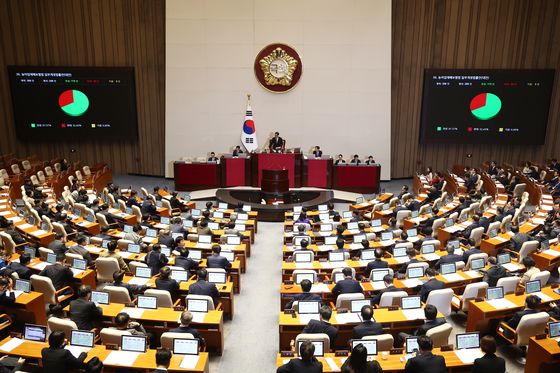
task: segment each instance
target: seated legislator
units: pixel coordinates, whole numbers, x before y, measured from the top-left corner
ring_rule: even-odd
[[[437,272],[433,268],[429,268],[425,270],[425,274],[428,279],[421,287],[418,294],[421,298],[421,302],[426,302],[430,292],[433,290],[445,289],[445,283],[435,278],[437,276]]]
[[[407,271],[409,265],[413,263],[419,263],[418,259],[416,259],[416,250],[413,248],[408,248],[407,250],[406,248],[406,253],[409,259],[409,261],[408,262],[401,265],[398,271],[399,274],[405,274]]]
[[[350,356],[344,363],[341,368],[341,373],[378,373],[382,372],[382,368],[378,362],[374,360],[368,362],[367,350],[365,346],[360,343],[353,348]]]
[[[77,254],[81,256],[87,261],[88,265],[92,263],[92,259],[91,255],[87,249],[83,246],[87,245],[87,239],[85,236],[81,235],[77,237],[76,241],[76,245],[69,248],[68,253]]]
[[[346,162],[343,158],[343,155],[341,154],[339,154],[337,159],[335,160],[334,164],[337,165],[341,165],[346,164]]]
[[[204,345],[204,338],[200,335],[199,331],[191,326],[193,316],[191,312],[185,309],[181,314],[180,319],[180,325],[176,328],[168,330],[173,333],[188,333],[192,334],[194,338],[199,339],[200,343],[200,347]]]
[[[0,280],[0,306],[8,306],[14,304],[16,299],[15,294],[13,290],[12,281],[11,279],[3,276]]]
[[[169,368],[172,356],[172,355],[171,351],[167,348],[163,347],[158,349],[155,355],[156,365],[156,369],[150,372],[151,373],[164,373],[168,372],[168,368]]]
[[[358,154],[356,154],[352,157],[354,158],[350,161],[350,164],[357,165],[361,164],[362,163],[360,159],[359,158]]]
[[[201,268],[197,270],[197,281],[189,286],[189,294],[198,295],[203,295],[210,296],[213,300],[216,307],[219,302],[219,294],[218,290],[214,284],[207,282],[207,278],[208,274],[205,268]]]
[[[366,165],[375,165],[376,163],[372,155],[370,155],[365,162]]]
[[[116,224],[118,221],[117,217],[111,213],[109,211],[109,206],[108,204],[104,204],[100,206],[100,210],[99,213],[105,216],[106,219],[108,224],[110,225],[112,224]]]
[[[443,263],[444,264],[456,263],[463,260],[462,255],[458,255],[454,253],[455,249],[453,245],[448,243],[446,247],[447,255],[441,257],[435,264],[435,269],[439,269]]]
[[[72,271],[66,264],[65,254],[59,253],[56,257],[56,263],[49,265],[42,270],[38,275],[43,276],[50,278],[52,282],[54,287],[57,291],[67,286],[71,286],[74,280],[73,278],[74,276]]]
[[[300,285],[302,289],[302,293],[296,294],[291,301],[287,303],[285,309],[292,309],[295,301],[317,301],[321,302],[321,296],[318,294],[310,293],[311,287],[312,289],[312,285],[311,280],[305,279],[301,281]]]
[[[145,246],[143,242],[142,237],[142,236],[138,233],[142,231],[142,226],[139,224],[135,224],[132,229],[132,232],[126,232],[123,238],[124,240],[128,240],[133,242],[136,244],[141,245],[141,248]]]
[[[312,153],[315,158],[321,158],[323,153],[319,146],[317,144],[314,149]]]
[[[171,278],[171,269],[169,266],[165,266],[160,270],[159,274],[160,274],[159,278],[156,278],[156,289],[161,290],[165,290],[169,292],[173,299],[176,299],[179,288],[179,284],[176,280]]]
[[[68,249],[65,244],[65,240],[61,233],[55,233],[55,239],[51,242],[49,243],[48,248],[48,249],[52,250],[56,255],[60,252],[65,254]]]
[[[221,268],[226,270],[227,271],[231,270],[232,265],[227,259],[226,257],[220,255],[221,251],[221,249],[220,245],[216,244],[212,246],[212,255],[208,257],[207,258],[207,267],[210,268]]]
[[[365,271],[365,275],[369,278],[370,274],[373,269],[381,269],[388,268],[388,262],[382,260],[384,253],[382,249],[375,249],[374,253],[375,259],[367,264]]]
[[[140,285],[130,284],[123,281],[125,273],[122,269],[113,273],[113,281],[110,285],[119,287],[123,287],[127,289],[131,299],[134,299],[134,293],[142,293],[150,287],[146,285]]]
[[[387,292],[393,292],[400,291],[400,289],[396,288],[394,284],[394,279],[392,275],[388,274],[383,277],[383,281],[385,285],[385,289],[380,290],[378,294],[374,295],[372,298],[372,303],[375,305],[379,305],[382,295]]]
[[[314,356],[315,346],[311,341],[304,341],[301,345],[300,350],[298,353],[299,358],[292,359],[287,363],[277,369],[277,373],[323,373],[323,367],[322,363],[317,360]]]
[[[117,246],[117,242],[113,241],[111,241],[107,243],[107,249],[108,251],[100,254],[99,257],[104,258],[113,258],[117,259],[118,263],[120,269],[127,272],[130,270],[120,254],[116,252]]]
[[[482,252],[479,247],[476,246],[476,244],[473,239],[469,239],[467,240],[463,239],[462,242],[465,246],[469,247],[468,249],[463,252],[462,260],[465,264],[467,263],[470,256],[474,254],[478,254],[482,253]]]
[[[103,310],[95,305],[91,300],[91,287],[87,285],[81,285],[78,289],[77,294],[78,298],[70,302],[70,310],[69,308],[70,319],[75,322],[79,330],[90,330],[94,328],[94,322],[99,321],[103,314]]]
[[[2,271],[5,273],[11,273],[9,274],[16,272],[20,279],[29,280],[33,272],[27,266],[31,259],[30,255],[28,253],[24,253],[20,255],[19,262],[14,261],[10,262],[8,266]]]
[[[486,272],[484,276],[483,281],[487,282],[490,287],[494,287],[497,285],[497,281],[501,278],[508,276],[507,270],[498,263],[496,257],[492,256],[488,258],[488,264],[490,267]]]
[[[115,326],[110,328],[113,329],[127,331],[133,335],[140,336],[147,336],[148,334],[143,326],[139,323],[134,321],[130,321],[130,316],[125,312],[121,312],[116,315],[114,320]]]
[[[502,358],[495,355],[497,346],[496,341],[491,335],[487,335],[482,337],[480,341],[480,347],[485,356],[475,359],[473,364],[472,373],[485,373],[489,372],[494,373],[505,373],[506,369],[505,364],[505,360]]]
[[[100,228],[100,233],[94,236],[94,237],[98,238],[102,240],[111,240],[114,238],[107,233],[112,229],[108,226],[104,226]]]
[[[541,302],[540,298],[535,295],[528,295],[525,300],[525,307],[522,311],[517,311],[506,323],[509,327],[515,330],[519,324],[523,316],[538,313],[539,311],[539,306]],[[507,329],[503,331],[507,337],[511,336],[511,332]]]
[[[269,148],[271,152],[279,153],[284,151],[285,149],[285,140],[284,140],[279,136],[279,132],[275,132],[273,137],[269,142]]]
[[[175,246],[175,241],[172,236],[171,231],[167,229],[161,229],[158,234],[158,244],[171,248]]]
[[[194,272],[198,267],[199,263],[193,259],[188,257],[189,255],[189,251],[186,247],[182,247],[182,248],[175,249],[180,253],[175,258],[175,262],[174,266],[180,267],[189,272],[194,273]]]
[[[332,311],[330,307],[324,304],[319,310],[320,320],[311,319],[307,325],[301,333],[308,334],[319,334],[323,333],[328,335],[330,340],[330,347],[333,348],[338,334],[338,329],[330,324],[329,321],[332,315]]]
[[[435,327],[445,324],[446,322],[445,318],[437,318],[438,309],[433,305],[427,304],[424,309],[424,314],[426,318],[424,324],[415,329],[412,335],[402,332],[398,333],[397,345],[401,347],[408,337],[415,336],[421,336],[426,335],[427,331]]]
[[[151,268],[151,272],[152,276],[158,274],[161,269],[168,264],[169,260],[161,251],[161,246],[158,244],[154,244],[151,251],[147,255],[145,260],[147,265]]]
[[[237,157],[242,154],[244,153],[240,146],[238,144],[234,149],[232,153],[233,158],[234,157]]]
[[[421,336],[417,339],[419,350],[415,356],[407,361],[405,367],[405,373],[446,373],[448,372],[444,358],[439,355],[435,355],[432,353],[433,343],[430,337],[426,336]]]
[[[540,269],[535,266],[535,262],[533,258],[529,256],[527,256],[522,259],[522,263],[526,268],[527,269],[525,273],[524,272],[520,282],[521,284],[525,284],[533,275],[540,272]]]
[[[342,272],[345,278],[339,281],[332,290],[333,297],[338,297],[338,295],[348,293],[363,293],[363,289],[358,281],[352,278],[352,269],[348,267],[343,268]]]
[[[45,347],[41,351],[43,370],[45,372],[51,372],[64,373],[83,368],[83,362],[87,356],[87,352],[81,352],[77,358],[68,350],[64,348],[66,344],[66,337],[64,331],[55,331],[50,334],[48,339],[49,347]]]
[[[218,162],[218,157],[216,157],[215,152],[211,152],[210,155],[209,159],[208,157],[208,162]]]
[[[379,335],[383,334],[383,328],[381,324],[374,321],[372,321],[374,311],[372,306],[368,305],[364,305],[361,310],[362,323],[359,324],[353,328],[352,333],[352,339],[361,339],[366,336],[372,336]]]

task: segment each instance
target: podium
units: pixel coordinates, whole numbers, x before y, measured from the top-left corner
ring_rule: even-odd
[[[251,157],[244,156],[234,157],[230,154],[226,154],[221,157],[221,173],[222,187],[247,186],[251,185]]]
[[[263,170],[262,173],[261,190],[266,193],[282,194],[289,191],[289,179],[288,170]]]
[[[324,156],[321,158],[308,158],[303,160],[302,179],[302,185],[308,187],[315,187],[327,189],[330,189],[332,184],[332,174],[333,160],[328,156]]]
[[[379,165],[337,165],[333,167],[334,171],[332,187],[334,189],[366,194],[379,193],[380,174],[381,166]]]
[[[258,153],[253,155],[252,156],[252,186],[256,187],[260,187],[262,183],[262,178],[263,170],[287,170],[288,174],[290,188],[296,188],[301,187],[301,163],[302,153]]]

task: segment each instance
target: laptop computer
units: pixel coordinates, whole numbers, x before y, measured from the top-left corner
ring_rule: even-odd
[[[47,333],[47,328],[48,327],[39,325],[31,324],[25,324],[24,327],[23,339],[30,341],[41,342],[45,342]]]
[[[302,284],[300,283],[304,280],[308,280],[312,283],[314,282],[315,274],[311,273],[298,273],[294,274],[294,280],[295,284]]]
[[[371,306],[371,299],[362,299],[360,300],[351,300],[350,304],[351,302],[350,312],[355,313],[360,313],[362,308],[367,305]]]
[[[108,247],[108,243],[111,241],[109,240],[104,239],[103,241],[102,239],[102,248],[106,249]]]
[[[293,256],[294,258],[294,262],[299,263],[311,263],[312,261],[312,252],[295,252]]]
[[[127,207],[125,210],[125,213],[128,215],[133,215],[133,209],[131,207]]]
[[[404,310],[421,308],[421,300],[420,296],[407,296],[409,297],[405,297],[401,298],[401,308]]]
[[[460,241],[458,240],[451,240],[447,242],[449,243],[448,244],[452,245],[455,250],[459,249],[460,247]]]
[[[170,218],[168,217],[161,217],[160,219],[160,223],[165,225],[169,225],[170,223]]]
[[[336,236],[326,236],[325,239],[325,245],[336,245],[336,242],[338,237]]]
[[[241,237],[237,236],[227,236],[227,237],[226,241],[227,245],[234,245],[236,246],[241,244]]]
[[[228,208],[228,204],[223,202],[220,202],[218,205],[218,209],[221,210],[227,210]]]
[[[319,312],[320,306],[320,302],[318,301],[299,301],[298,304],[298,313],[301,314],[318,314]]]
[[[304,240],[305,240],[309,243],[311,242],[311,238],[307,236],[295,236],[293,240],[293,245],[296,246],[301,246],[301,242]]]
[[[382,210],[388,210],[390,209],[390,205],[389,203],[385,203],[384,205],[383,203]]]
[[[21,279],[16,279],[15,282],[14,290],[16,291],[20,291],[23,293],[29,293],[31,290],[31,285],[30,281]]]
[[[324,356],[324,350],[325,350],[323,341],[316,341],[310,340],[311,343],[315,346],[314,355],[316,357],[320,357]],[[300,340],[298,343],[297,349],[298,351],[299,352],[304,341]]]
[[[456,264],[454,263],[445,263],[447,264],[442,264],[440,268],[440,272],[442,275],[453,274],[451,273],[456,273]]]
[[[242,206],[242,210],[246,212],[250,212],[251,211],[251,207],[250,205],[246,205],[246,204]]]
[[[370,226],[373,228],[374,227],[381,227],[382,225],[382,221],[379,219],[375,219],[370,222]]]
[[[127,249],[128,252],[138,254],[141,252],[141,248],[140,245],[136,244],[128,244]]]
[[[192,209],[191,212],[191,216],[193,217],[197,217],[201,215],[201,210],[199,209]]]
[[[137,306],[138,308],[147,309],[157,309],[157,297],[152,296],[148,296],[140,295],[137,298]]]
[[[247,221],[248,219],[248,214],[246,213],[238,213],[237,217],[237,221]]]
[[[445,220],[445,227],[450,227],[454,225],[454,220],[451,218],[449,218]]]
[[[223,219],[224,217],[224,213],[221,211],[214,211],[213,214],[213,218],[219,219]]]
[[[200,261],[202,258],[202,251],[198,250],[189,250],[188,258],[192,258],[191,259]]]
[[[47,261],[49,264],[53,264],[56,263],[56,254],[52,253],[47,253]]]
[[[359,229],[358,222],[349,222],[347,225],[347,229],[350,230],[355,230]]]
[[[147,267],[136,267],[135,270],[135,277],[146,278],[150,278],[152,277],[151,272],[151,268]]]
[[[357,197],[355,201],[356,204],[362,204],[364,201],[364,197]]]
[[[488,238],[493,238],[497,236],[498,234],[498,233],[497,229],[494,229],[490,230],[488,236],[490,237]]]
[[[175,338],[173,341],[173,354],[186,355],[199,355],[199,342],[200,342],[198,338],[190,339]]]
[[[511,262],[511,257],[509,253],[503,253],[505,254],[501,254],[497,255],[497,260],[500,265],[506,264]]]
[[[377,340],[373,339],[372,340],[366,339],[355,339],[351,340],[352,345],[352,349],[354,349],[357,345],[361,344],[366,348],[368,357],[369,356],[373,356],[377,355]]]
[[[360,243],[364,240],[367,240],[367,238],[365,234],[358,234],[353,236],[353,243]]]
[[[157,233],[158,233],[156,229],[153,229],[150,228],[146,229],[146,237],[150,237],[153,238],[157,237]]]
[[[471,266],[471,270],[481,270],[485,267],[485,263],[484,258],[479,258],[477,259],[473,259],[472,258],[470,268]]]
[[[412,237],[416,237],[418,235],[417,228],[412,228],[407,230],[407,234],[409,238]]]
[[[335,284],[344,279],[345,277],[343,273],[341,272],[337,272],[333,274],[333,281]]]
[[[98,305],[100,304],[107,305],[110,303],[109,298],[109,293],[104,291],[100,291],[92,290],[91,297],[91,301]]]
[[[333,227],[331,223],[321,223],[320,226],[320,231],[323,232],[331,232],[333,229]]]
[[[70,346],[76,346],[89,348],[93,348],[94,345],[95,333],[90,331],[80,330],[72,330],[70,337]]]
[[[215,222],[210,222],[209,221],[208,226],[211,230],[219,230],[220,228],[219,223]]]
[[[211,244],[212,242],[212,236],[210,235],[199,235],[198,238],[198,243],[205,244]]]
[[[369,250],[362,250],[360,253],[361,260],[374,260],[375,258],[375,250],[371,249]]]
[[[392,240],[394,236],[393,237],[393,232],[382,232],[381,236],[381,240],[384,241],[388,241]]]
[[[404,257],[407,255],[406,252],[406,247],[396,247],[394,248],[393,249],[393,257],[395,258],[400,257]]]
[[[24,249],[24,253],[29,255],[31,260],[33,260],[36,256],[36,251],[35,249],[31,247],[25,246]]]
[[[318,205],[318,211],[320,212],[324,212],[328,211],[328,206],[323,204],[324,205]]]
[[[533,281],[528,281],[525,283],[526,293],[527,294],[537,293],[541,291],[541,284],[540,280],[535,280]]]
[[[423,246],[422,244],[420,251],[422,255],[435,253],[435,245],[433,244],[424,244]]]
[[[465,349],[480,349],[480,337],[479,332],[471,332],[469,333],[460,333],[456,335],[456,347],[458,350]]]
[[[371,271],[371,280],[374,282],[379,281],[383,281],[384,276],[385,276],[391,273],[390,272],[389,269],[375,269]]]
[[[549,334],[550,338],[559,338],[560,336],[560,321],[556,321],[558,322],[550,322],[548,323],[549,329]]]
[[[186,299],[186,304],[187,310],[191,311],[192,312],[196,312],[207,313],[208,311],[208,304],[207,300],[201,299]]]
[[[187,219],[183,221],[183,227],[186,228],[192,228],[193,226],[193,222],[194,224],[193,220],[192,220]]]
[[[180,270],[172,270],[171,273],[171,278],[177,281],[178,282],[187,282],[189,277],[189,273],[188,271]]]
[[[121,351],[127,351],[145,353],[146,351],[146,336],[121,335]]]
[[[167,247],[163,247],[163,245],[162,245],[160,250],[162,251],[160,252],[168,258],[171,256],[171,249]]]
[[[504,296],[504,288],[501,286],[497,287],[489,287],[487,290],[487,300],[502,299]]]
[[[424,276],[424,268],[422,267],[411,267],[407,268],[407,278],[410,279],[420,278]]]
[[[419,350],[418,341],[418,337],[409,337],[407,338],[406,339],[406,354],[411,354]]]
[[[126,233],[132,233],[133,231],[133,226],[129,225],[124,225],[123,230]]]
[[[351,219],[352,217],[352,211],[343,211],[342,216],[343,219]]]
[[[345,260],[344,257],[344,252],[329,252],[328,254],[328,258],[329,262],[341,262]]]
[[[73,261],[72,267],[78,270],[85,270],[87,265],[87,261],[83,259],[74,258]]]
[[[227,281],[227,273],[221,272],[208,272],[208,281],[209,283],[218,284],[225,284]]]

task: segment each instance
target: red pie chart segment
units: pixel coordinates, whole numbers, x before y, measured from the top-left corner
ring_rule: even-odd
[[[73,103],[74,101],[73,95],[73,91],[71,90],[66,90],[68,91],[64,91],[59,97],[59,106],[62,107]]]
[[[486,105],[486,100],[487,94],[485,93],[475,96],[471,101],[470,106],[470,111],[475,110]]]

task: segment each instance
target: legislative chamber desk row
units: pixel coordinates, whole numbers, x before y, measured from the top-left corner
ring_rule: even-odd
[[[188,163],[181,161],[174,162],[175,190],[193,190],[240,186],[247,186],[260,187],[263,170],[288,170],[289,188],[312,187],[341,190],[362,193],[378,193],[381,167],[380,165],[348,165],[335,166],[333,160],[327,156],[320,158],[304,158],[301,153],[285,153],[281,154],[269,153],[256,153],[246,157],[235,158],[230,155],[222,156],[220,163]]]

